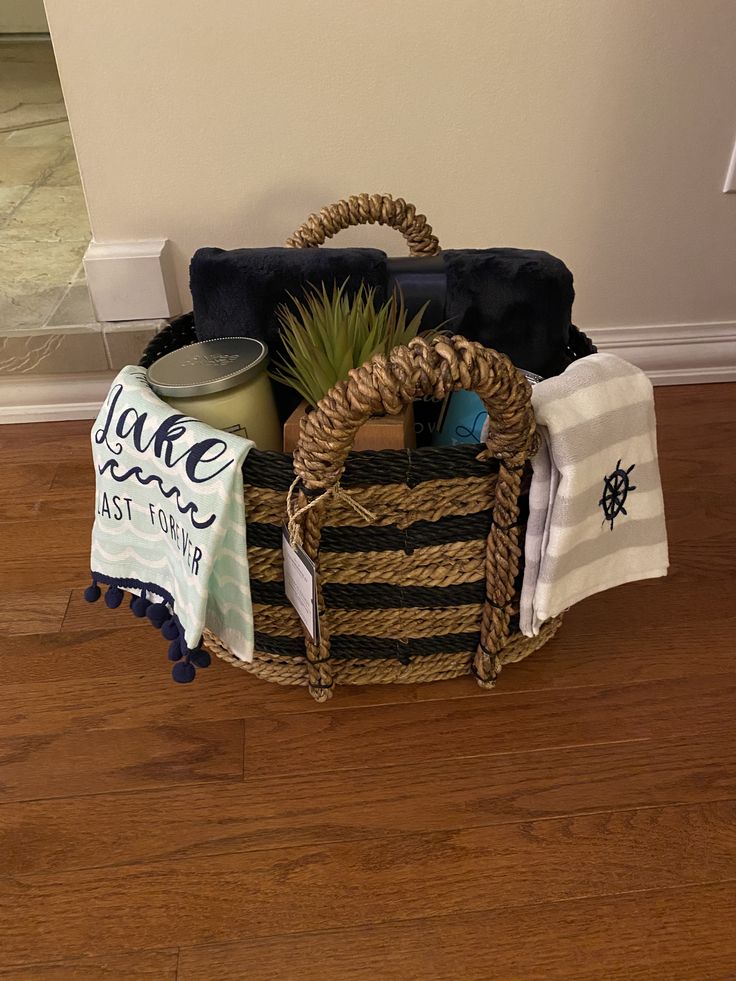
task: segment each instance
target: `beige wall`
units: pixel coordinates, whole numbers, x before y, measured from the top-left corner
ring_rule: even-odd
[[[583,326],[736,320],[736,195],[723,195],[722,185],[736,131],[736,3],[732,0],[423,0],[133,0],[115,4],[90,0],[45,0],[97,241],[169,237],[177,250],[181,291],[186,298],[187,259],[196,247],[278,244],[311,209],[354,191],[388,190],[413,201],[426,212],[445,247],[504,245],[547,249],[566,260],[577,278],[576,320]],[[399,254],[401,241],[372,230],[362,236],[346,235],[340,243],[381,242]]]

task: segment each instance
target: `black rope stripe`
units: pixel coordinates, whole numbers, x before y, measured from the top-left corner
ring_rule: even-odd
[[[346,610],[377,610],[404,608],[416,608],[426,610],[476,604],[480,607],[486,600],[486,580],[478,580],[473,582],[446,586],[429,587],[417,586],[401,586],[402,598],[399,597],[397,585],[380,583],[352,584],[322,583],[323,596],[326,610],[334,608]],[[284,582],[264,582],[251,579],[251,594],[253,603],[270,606],[291,606],[284,592]]]
[[[341,485],[346,489],[379,485],[399,484],[412,488],[427,482],[447,479],[450,474],[454,478],[485,477],[499,470],[498,460],[477,460],[478,453],[482,448],[480,444],[465,444],[448,447],[424,447],[413,450],[362,451],[349,453]],[[254,448],[249,453],[243,468],[244,483],[286,493],[294,480],[291,455],[270,451],[262,451]]]
[[[403,551],[461,541],[486,540],[491,529],[492,507],[466,515],[446,515],[435,521],[421,519],[402,529],[393,524],[379,526],[362,524],[347,526],[323,525],[321,537],[321,549],[332,552]],[[249,545],[274,549],[280,553],[282,546],[282,524],[249,521],[247,533]],[[516,527],[523,531],[528,519],[528,493],[522,493],[518,499],[519,517],[517,522],[509,526],[495,525],[501,530],[507,532]]]
[[[359,553],[368,551],[387,552],[404,552],[432,546],[448,545],[457,542],[485,541],[491,529],[492,522],[490,509],[468,515],[449,515],[435,521],[419,520],[403,529],[394,524],[381,526],[375,525],[323,526],[320,544],[321,551],[339,553]],[[280,552],[282,545],[282,526],[274,523],[250,521],[247,528],[248,547],[268,548]]]
[[[476,650],[481,632],[476,631],[412,638],[407,640],[357,635],[332,635],[331,640],[331,649],[329,657],[312,661],[307,657],[308,662],[315,665],[333,659],[348,660],[352,659],[383,660],[397,659],[404,661],[406,657],[419,656],[430,656],[440,653],[459,653]],[[255,647],[260,652],[291,657],[305,657],[304,638],[270,635],[256,630]]]

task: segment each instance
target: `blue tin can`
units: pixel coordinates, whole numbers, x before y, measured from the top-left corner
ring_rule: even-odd
[[[467,391],[456,391],[451,396],[445,414],[432,438],[433,445],[444,446],[482,442],[484,427],[487,420],[487,413],[481,399],[476,393]]]

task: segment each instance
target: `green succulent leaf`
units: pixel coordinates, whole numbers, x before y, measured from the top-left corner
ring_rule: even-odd
[[[295,390],[312,405],[316,405],[335,383],[346,378],[350,369],[359,367],[378,352],[388,354],[395,346],[405,344],[418,335],[427,304],[408,322],[404,299],[397,290],[386,303],[377,306],[375,290],[362,285],[352,300],[347,293],[347,279],[341,286],[335,284],[330,291],[324,283],[318,287],[309,283],[301,297],[289,295],[289,301],[277,309],[284,353],[271,364],[270,376]],[[436,335],[436,330],[422,335],[429,338]]]

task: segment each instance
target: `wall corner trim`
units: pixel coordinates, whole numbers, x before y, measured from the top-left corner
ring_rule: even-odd
[[[83,257],[88,287],[97,319],[102,322],[153,320],[173,317],[182,312],[177,289],[172,249],[168,239],[107,242],[92,241]]]

